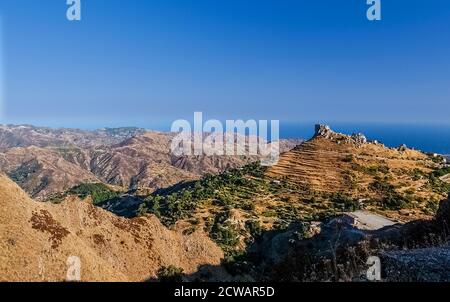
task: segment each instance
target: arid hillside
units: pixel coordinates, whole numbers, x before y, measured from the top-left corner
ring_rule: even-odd
[[[167,229],[153,216],[143,217],[130,220],[117,217],[84,201],[69,199],[58,205],[33,201],[18,186],[5,176],[0,176],[0,281],[64,281],[70,264],[69,257],[76,256],[81,260],[81,281],[142,281],[155,277],[157,270],[164,266],[172,266],[183,268],[186,273],[195,272],[200,265],[209,264],[218,265],[224,253],[200,230],[190,235],[184,235]]]
[[[34,201],[5,175],[0,177],[1,226],[0,275],[4,280],[64,280],[69,256],[80,257],[82,264],[82,278],[87,281],[146,280],[154,277],[158,269],[172,265],[183,270],[193,279],[203,274],[196,269],[203,264],[208,268],[218,267],[221,279],[225,269],[239,280],[258,280],[263,275],[255,263],[265,258],[261,268],[283,260],[294,243],[306,244],[309,238],[319,238],[317,244],[329,243],[326,228],[345,224],[348,229],[348,238],[343,238],[345,246],[379,229],[395,230],[406,224],[408,230],[420,218],[425,226],[437,215],[440,201],[445,199],[450,191],[449,177],[450,167],[442,156],[422,153],[404,146],[389,148],[378,142],[369,142],[362,134],[346,135],[334,132],[328,126],[318,125],[314,138],[292,149],[294,142],[285,142],[279,163],[271,167],[263,167],[253,157],[173,157],[169,149],[171,135],[157,132],[140,133],[110,146],[83,147],[27,146],[6,148],[0,155],[0,165],[15,182],[39,199],[61,192],[51,203],[41,203]],[[402,235],[398,235],[392,250],[399,248]],[[135,218],[129,219],[121,218],[112,213]],[[292,271],[293,276],[298,277],[297,271]],[[428,236],[424,227],[423,236]]]
[[[447,178],[433,178],[432,172],[446,167],[442,157],[433,156],[402,146],[395,148],[388,148],[378,141],[368,142],[362,134],[350,136],[333,132],[329,127],[317,125],[315,137],[283,155],[279,163],[267,171],[267,176],[271,178],[297,185],[321,195],[340,193],[359,200],[361,204],[366,204],[370,208],[382,211],[383,201],[386,214],[405,221],[432,215],[429,210],[437,207],[438,202],[447,196],[446,186],[442,181]],[[389,212],[389,196],[400,201],[397,207],[393,201],[392,210],[402,210],[399,216],[397,212]],[[372,202],[379,201],[378,205]]]
[[[64,192],[75,186],[85,183],[99,182],[121,187],[123,191],[138,190],[149,192],[175,184],[181,181],[197,179],[208,173],[220,173],[228,169],[239,167],[257,160],[258,156],[174,156],[170,149],[174,134],[150,131],[137,128],[104,129],[93,131],[70,129],[54,129],[29,126],[10,126],[0,126],[0,171],[4,172],[34,198],[40,200],[49,200],[55,194]],[[300,144],[301,140],[281,140],[280,145],[281,151],[289,150]]]
[[[442,157],[422,153],[403,146],[396,148],[389,148],[378,142],[370,142],[361,134],[352,136],[336,133],[326,126],[318,126],[316,135],[312,139],[281,155],[280,161],[274,166],[267,168],[255,163],[217,175],[209,175],[198,181],[188,182],[158,191],[146,198],[140,208],[140,213],[152,213],[158,216],[165,225],[173,225],[188,232],[203,228],[229,254],[244,250],[262,231],[284,230],[294,223],[309,223],[313,225],[345,213],[360,211],[381,215],[393,222],[404,223],[420,219],[431,219],[436,213],[440,201],[446,198],[450,190],[450,185],[443,180],[450,171],[450,167],[445,162]]]

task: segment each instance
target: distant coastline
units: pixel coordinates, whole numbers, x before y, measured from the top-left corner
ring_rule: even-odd
[[[431,152],[449,156],[450,158],[450,125],[416,124],[418,125],[396,124],[368,123],[351,123],[335,122],[337,123],[323,121],[337,131],[345,134],[362,133],[370,140],[376,140],[384,144],[389,147],[397,147],[405,143],[408,147],[427,152]],[[112,125],[92,125],[88,127],[82,125],[74,127],[74,123],[68,125],[64,125],[50,122],[47,126],[42,121],[38,123],[1,123],[5,124],[21,125],[26,124],[38,127],[77,129],[90,130],[109,128],[132,128],[137,127],[153,131],[170,132],[170,123],[155,122],[149,125],[141,123],[116,123]],[[314,134],[314,122],[304,122],[300,123],[280,121],[280,139],[310,139]]]
[[[358,133],[362,133],[370,140],[377,140],[389,147],[397,147],[405,143],[408,147],[427,152],[431,152],[446,155],[450,155],[450,125],[414,125],[398,124],[354,123],[330,123],[330,126],[336,131],[347,134]],[[283,138],[310,138],[314,133],[310,123],[281,123],[281,132],[280,136]]]

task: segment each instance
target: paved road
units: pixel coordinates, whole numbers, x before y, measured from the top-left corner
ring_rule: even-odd
[[[370,212],[364,211],[358,211],[350,213],[346,214],[348,215],[356,220],[358,228],[364,230],[377,230],[387,226],[391,226],[398,223],[387,218]]]

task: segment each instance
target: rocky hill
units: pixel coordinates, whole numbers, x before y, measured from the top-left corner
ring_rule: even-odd
[[[277,165],[268,170],[267,175],[272,178],[299,185],[323,195],[340,192],[351,197],[372,208],[371,201],[385,202],[385,214],[401,220],[408,220],[420,218],[427,214],[431,214],[428,209],[446,197],[447,187],[442,181],[433,177],[432,172],[445,167],[444,162],[437,162],[433,156],[402,146],[398,148],[389,148],[376,141],[368,142],[363,134],[345,135],[333,132],[329,127],[317,124],[314,138],[290,151],[284,154]],[[396,206],[394,201],[390,206],[389,196],[403,204]],[[402,216],[397,212],[403,207]],[[387,211],[392,205],[393,213]]]
[[[87,280],[141,280],[153,277],[159,267],[171,265],[185,269],[187,280],[229,280],[348,281],[357,280],[365,264],[360,261],[370,255],[380,255],[388,266],[392,280],[400,278],[392,273],[398,267],[412,266],[410,259],[425,259],[426,253],[446,248],[449,231],[441,226],[448,223],[448,202],[439,203],[450,193],[448,178],[450,168],[443,157],[410,149],[406,146],[389,148],[376,141],[368,141],[362,134],[346,135],[334,132],[326,125],[317,125],[314,137],[292,149],[293,142],[287,142],[278,163],[271,167],[263,167],[252,157],[173,157],[169,149],[171,134],[152,132],[139,133],[114,144],[89,147],[24,146],[5,149],[0,155],[0,166],[19,184],[36,197],[47,196],[55,192],[67,192],[58,196],[60,204],[36,203],[4,176],[0,178],[0,190],[2,229],[1,270],[8,279],[19,280],[27,270],[32,272],[28,280],[62,280],[67,257],[74,254],[87,263],[83,274]],[[437,257],[435,262],[437,267],[448,258]],[[403,255],[401,249],[414,249],[414,253]],[[110,212],[131,218],[120,218]],[[12,255],[26,255],[22,259]],[[199,264],[205,265],[197,271]]]
[[[6,176],[0,176],[0,260],[0,281],[64,281],[69,267],[68,260],[72,255],[81,259],[81,277],[83,281],[142,281],[155,277],[157,271],[162,267],[171,265],[183,269],[187,273],[195,272],[200,265],[219,264],[224,253],[200,230],[190,235],[184,235],[167,229],[155,217],[149,216],[130,220],[117,217],[112,214],[85,202],[75,199],[69,199],[58,205],[35,202]]]
[[[91,131],[76,129],[71,129],[63,128],[57,129],[42,127],[36,127],[29,125],[0,125],[0,149],[7,149],[17,147],[27,147],[34,146],[43,148],[48,147],[62,148],[67,147],[75,147],[84,148],[102,146],[109,146],[120,143],[124,140],[135,136],[144,133],[144,129],[132,127],[120,128],[107,128]]]
[[[181,181],[197,179],[208,173],[219,173],[231,168],[235,168],[257,160],[255,156],[188,156],[174,157],[170,149],[173,134],[149,131],[137,128],[128,128],[106,129],[91,131],[72,129],[54,129],[29,126],[13,126],[0,126],[0,169],[14,180],[28,193],[34,198],[41,200],[45,200],[57,193],[62,193],[79,184],[89,182],[100,182],[121,187],[123,191],[140,189],[145,192],[149,192],[175,184]],[[297,140],[282,140],[279,145],[282,151],[291,149],[301,142]]]
[[[370,213],[378,214],[394,222],[403,223],[420,219],[431,219],[437,211],[440,200],[445,199],[450,189],[450,185],[440,179],[443,173],[448,173],[445,163],[421,152],[405,148],[388,148],[377,142],[369,142],[360,134],[350,136],[334,132],[326,126],[318,126],[316,135],[312,139],[281,155],[279,163],[269,168],[262,167],[257,164],[252,164],[217,175],[210,175],[197,181],[189,182],[158,191],[146,198],[140,208],[140,212],[156,214],[165,225],[172,225],[187,232],[201,228],[207,230],[212,238],[221,246],[228,255],[245,250],[261,232],[283,230],[295,223],[309,223],[316,224],[339,215],[360,210]]]

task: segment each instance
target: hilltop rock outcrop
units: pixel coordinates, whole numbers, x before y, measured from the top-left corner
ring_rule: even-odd
[[[378,205],[382,204],[387,195],[395,196],[399,201],[412,202],[416,205],[414,210],[410,209],[404,209],[400,212],[394,210],[402,208],[401,204],[395,205],[396,200],[390,207],[393,211],[386,211],[386,206],[377,208],[394,220],[409,221],[422,218],[430,215],[425,201],[431,201],[437,208],[437,201],[447,197],[431,187],[426,176],[439,166],[426,154],[416,150],[406,149],[401,151],[394,148],[389,148],[380,143],[368,142],[364,135],[360,134],[350,136],[335,132],[327,125],[316,125],[316,132],[314,137],[290,151],[283,154],[278,163],[268,169],[267,175],[271,178],[281,181],[286,181],[305,187],[314,192],[319,192],[323,194],[336,194],[342,192],[356,200],[362,200],[361,206],[369,206],[370,201],[379,200]]]
[[[361,133],[355,133],[351,135],[347,135],[335,132],[329,127],[331,126],[321,124],[317,124],[315,127],[315,133],[314,138],[320,137],[331,140],[339,142],[354,143],[358,145],[360,145],[364,144],[368,142],[367,138]]]

